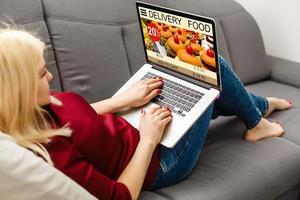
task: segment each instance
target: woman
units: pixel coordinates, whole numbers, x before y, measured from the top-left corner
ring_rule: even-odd
[[[12,137],[19,145],[31,150],[47,162],[57,168],[70,177],[99,199],[137,199],[142,188],[153,189],[171,185],[185,178],[191,171],[195,165],[204,143],[210,119],[223,115],[235,115],[242,119],[247,129],[244,139],[254,141],[274,136],[281,136],[284,131],[278,123],[270,122],[264,118],[275,110],[284,110],[292,107],[291,103],[283,99],[259,97],[246,92],[244,87],[223,58],[220,58],[220,64],[223,88],[220,97],[193,126],[174,148],[169,149],[159,145],[166,125],[172,120],[172,114],[168,108],[155,107],[146,112],[142,110],[141,114],[139,131],[134,128],[123,119],[112,114],[126,107],[138,107],[147,103],[155,96],[160,93],[160,88],[163,84],[163,80],[159,77],[136,83],[122,95],[89,105],[84,99],[74,93],[54,93],[50,96],[49,85],[53,75],[47,70],[43,56],[45,46],[43,42],[28,32],[6,28],[0,31],[0,93],[1,97],[0,108],[0,131]]]

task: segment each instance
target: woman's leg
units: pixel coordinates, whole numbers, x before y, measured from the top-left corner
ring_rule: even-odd
[[[267,98],[257,96],[246,91],[242,83],[230,68],[224,59],[220,57],[220,63],[222,76],[223,90],[220,95],[220,98],[214,103],[215,109],[211,105],[208,109],[197,121],[185,135],[176,145],[174,148],[170,149],[160,145],[160,167],[153,185],[153,189],[164,187],[174,184],[183,179],[192,171],[197,162],[205,140],[210,119],[213,111],[214,118],[220,115],[236,115],[243,119],[246,125],[249,129],[247,133],[263,125],[262,131],[270,130],[275,127],[274,129],[281,128],[278,124],[270,123],[261,116],[270,110],[270,103]],[[255,136],[266,137],[266,135],[259,135],[259,131],[255,131]],[[264,127],[270,125],[271,127]],[[281,109],[277,107],[276,109]]]
[[[196,164],[198,160],[199,156],[204,144],[207,132],[213,109],[213,104],[208,109],[196,122],[189,130],[180,140],[175,146],[174,148],[167,148],[163,146],[160,146],[160,167],[153,185],[153,189],[164,187],[174,184],[185,178],[192,170]]]
[[[213,117],[215,118],[220,115],[227,116],[235,115],[242,119],[248,129],[255,127],[261,119],[262,115],[268,108],[268,104],[266,98],[260,97],[255,96],[248,93],[245,89],[242,83],[229,66],[227,62],[221,56],[219,59],[221,76],[222,90],[219,98],[215,101]]]
[[[283,129],[279,124],[270,122],[262,117],[265,114],[270,110],[270,104],[267,98],[257,96],[253,94],[249,93],[245,90],[244,86],[239,79],[231,69],[226,61],[220,56],[220,66],[222,86],[222,91],[220,95],[220,98],[215,101],[215,109],[213,115],[213,119],[221,115],[229,116],[230,115],[235,115],[242,119],[248,129],[244,137],[249,140],[257,140],[268,137],[275,136],[279,136],[283,133]]]
[[[268,103],[267,98],[255,95],[255,94],[248,92],[247,92],[249,97],[251,100],[253,102],[260,112],[263,117],[267,112],[269,108],[269,104]]]
[[[288,109],[292,107],[292,102],[286,100],[273,97],[266,97],[266,98],[258,96],[252,93],[248,92],[248,94],[251,99],[259,110],[260,110],[263,117],[267,117],[275,110],[284,110]],[[263,103],[267,100],[267,104]],[[267,107],[264,106],[267,105]]]

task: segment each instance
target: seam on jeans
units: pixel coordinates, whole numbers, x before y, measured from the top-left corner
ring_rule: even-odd
[[[181,156],[182,158],[183,152],[187,147],[190,142],[192,136],[190,135],[192,134],[190,134],[187,140],[186,141],[186,142],[178,155],[175,161],[174,159],[174,162],[172,162],[169,168],[165,168],[167,169],[166,172],[167,173],[173,169],[176,164],[176,162],[177,164],[179,159],[180,161]],[[192,129],[191,131],[193,131]],[[193,128],[194,130],[194,127]]]
[[[174,168],[176,164],[177,163],[178,163],[179,158],[182,157],[183,152],[186,148],[187,147],[191,137],[190,135],[189,138],[188,138],[186,143],[185,143],[183,148],[182,148],[175,161],[171,164],[169,168],[167,168],[167,172],[168,172]]]
[[[167,168],[164,162],[160,162],[160,166],[163,173],[165,173],[167,170]]]

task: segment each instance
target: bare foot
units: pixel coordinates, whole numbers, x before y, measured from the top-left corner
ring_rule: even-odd
[[[291,102],[284,99],[281,99],[273,97],[267,97],[267,99],[269,106],[267,113],[264,116],[264,117],[268,117],[274,110],[286,110],[292,107],[292,103]]]
[[[271,122],[267,120],[264,118],[262,118],[258,124],[253,128],[248,130],[247,131],[245,135],[245,139],[249,141],[255,141],[266,138],[271,137],[278,137],[282,135],[283,135],[284,131],[280,124],[276,122]]]

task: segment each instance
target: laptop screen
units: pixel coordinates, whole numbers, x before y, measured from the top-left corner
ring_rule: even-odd
[[[137,2],[137,7],[140,25],[142,33],[147,61],[189,77],[199,81],[207,83],[213,87],[218,88],[220,82],[218,74],[219,74],[215,29],[214,22],[212,19],[166,8]]]

